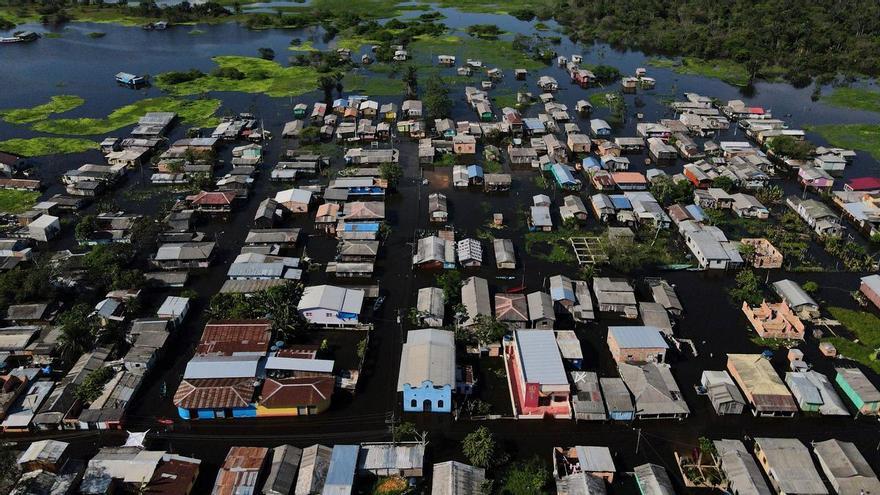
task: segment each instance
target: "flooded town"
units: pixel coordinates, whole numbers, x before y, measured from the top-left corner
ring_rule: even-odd
[[[603,17],[575,1],[359,1],[0,3],[0,461],[0,494],[592,495],[599,494],[880,494],[880,165],[880,98],[872,62],[825,62],[755,58],[751,44],[730,53],[696,55],[687,42],[677,52],[651,43],[610,6]],[[678,29],[702,32],[716,8],[740,20],[738,8],[705,6]],[[880,25],[847,26],[858,39],[880,36]],[[797,22],[832,15],[823,1]]]

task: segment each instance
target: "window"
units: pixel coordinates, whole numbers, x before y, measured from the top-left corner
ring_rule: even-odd
[[[411,402],[411,407],[413,408],[417,407],[417,401],[416,399],[412,399]]]
[[[437,407],[440,408],[444,407],[444,401],[442,399],[437,401]]]

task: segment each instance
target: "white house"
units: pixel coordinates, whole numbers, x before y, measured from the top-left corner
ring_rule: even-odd
[[[359,319],[365,296],[365,291],[358,289],[350,289],[342,287],[327,285],[320,285],[305,288],[297,308],[300,314],[311,324],[324,327],[350,327],[360,325]]]

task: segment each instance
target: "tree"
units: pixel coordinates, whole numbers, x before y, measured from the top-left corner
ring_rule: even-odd
[[[719,176],[712,181],[712,187],[719,188],[723,190],[728,193],[732,193],[735,188],[735,184],[733,180],[728,177],[724,176]]]
[[[808,158],[815,150],[815,146],[808,141],[797,139],[791,136],[776,136],[768,143],[768,147],[778,156],[782,158],[788,158],[798,160],[803,160]]]
[[[82,242],[89,240],[98,228],[96,216],[90,214],[82,217],[75,227],[75,237],[77,241]]]
[[[405,441],[408,439],[411,441],[420,438],[415,424],[411,422],[401,422],[399,425],[391,424],[392,441],[395,443]]]
[[[755,192],[756,199],[766,206],[771,206],[780,203],[784,196],[784,192],[781,187],[774,185],[770,185],[760,189]]]
[[[802,284],[802,286],[803,290],[811,294],[812,294],[816,293],[819,289],[820,288],[818,284],[814,281],[807,281]]]
[[[527,461],[517,464],[509,470],[505,477],[501,490],[501,495],[530,495],[545,492],[544,488],[548,483],[550,479],[550,472],[541,460],[536,456]]]
[[[402,79],[406,86],[406,94],[407,98],[413,99],[418,96],[418,73],[416,67],[412,65],[408,65]]]
[[[85,304],[77,304],[60,316],[59,321],[61,328],[58,344],[58,351],[62,359],[67,363],[71,363],[84,353],[91,349],[95,341],[97,330],[97,325],[91,314],[91,308]]]
[[[336,80],[331,76],[324,75],[318,78],[318,88],[323,92],[324,96],[324,101],[327,103],[332,102],[333,92],[336,87]]]
[[[660,204],[665,205],[669,205],[677,203],[687,203],[692,201],[694,186],[690,181],[684,180],[676,182],[667,176],[661,176],[654,180],[650,187],[651,192]]]
[[[741,270],[735,277],[736,285],[729,290],[729,295],[733,303],[738,305],[745,302],[752,306],[756,306],[760,305],[764,298],[760,287],[758,278],[754,272],[749,269]]]
[[[461,446],[462,452],[472,465],[484,468],[495,466],[501,456],[494,436],[488,428],[481,426],[466,436],[463,440]]]
[[[275,52],[272,48],[260,47],[262,48],[258,48],[258,52],[261,58],[265,59],[266,60],[274,60],[275,56]]]
[[[426,116],[430,120],[446,118],[450,116],[453,106],[453,102],[449,95],[449,89],[445,82],[439,78],[430,78],[427,83],[423,100]]]
[[[436,279],[437,286],[443,290],[445,302],[454,305],[460,302],[460,296],[461,288],[463,284],[461,274],[458,270],[447,270],[440,274]]]
[[[480,314],[473,317],[473,325],[471,325],[471,330],[476,340],[476,343],[490,344],[499,342],[508,332],[507,327],[502,323],[498,321],[492,316],[484,315]]]
[[[393,190],[397,188],[400,179],[403,175],[402,167],[397,163],[381,163],[379,167],[380,178],[388,181],[388,187]]]

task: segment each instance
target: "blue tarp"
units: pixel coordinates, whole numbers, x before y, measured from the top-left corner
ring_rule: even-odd
[[[551,164],[551,171],[558,184],[562,187],[576,187],[580,185],[580,180],[575,179],[569,168],[560,164]]]
[[[477,165],[470,165],[467,167],[468,179],[479,178],[483,178],[484,176],[483,170],[481,166]]]
[[[613,205],[616,210],[632,210],[632,205],[629,199],[624,196],[620,195],[612,195],[608,197],[611,199]]]

